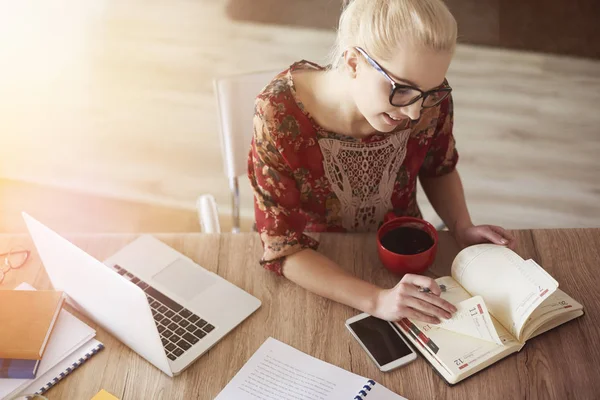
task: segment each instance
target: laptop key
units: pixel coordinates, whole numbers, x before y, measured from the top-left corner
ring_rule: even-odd
[[[157,313],[154,317],[155,321],[159,322],[163,320],[165,317],[161,314]]]
[[[184,340],[180,340],[177,344],[179,347],[187,351],[188,350],[191,348],[191,345],[187,342]]]
[[[118,271],[119,274],[123,276],[124,275],[126,274],[126,271],[121,269],[121,270]]]
[[[204,327],[207,323],[205,320],[201,319],[194,324],[199,328],[200,328]]]
[[[155,316],[158,314],[158,311],[154,309],[151,310],[151,311],[154,317]]]
[[[136,284],[141,281],[137,278],[135,277],[131,279],[131,282],[135,284]]]
[[[140,281],[136,284],[143,290],[145,290],[148,286],[148,284],[142,281]]]
[[[207,325],[202,329],[206,332],[209,333],[214,329],[214,326],[213,326],[209,324]]]
[[[188,325],[185,329],[190,332],[194,332],[196,330],[201,328],[199,328],[195,327],[195,326],[191,324],[189,325]]]
[[[146,293],[150,294],[151,296],[159,301],[171,309],[175,312],[178,312],[183,309],[183,307],[160,292],[153,288],[154,287],[149,286],[146,290]]]
[[[178,357],[180,356],[185,352],[179,348],[177,348],[172,352]]]
[[[179,322],[179,325],[185,327],[186,327],[190,324],[189,321],[185,320],[183,320]]]
[[[170,360],[174,361],[178,358],[175,355],[170,353],[170,354],[167,355],[167,356]]]
[[[161,333],[166,329],[164,326],[160,325],[157,327],[157,328],[160,334]]]
[[[172,317],[172,320],[177,323],[181,321],[182,319],[182,317],[180,315],[176,315]]]
[[[119,271],[123,269],[119,266],[120,265],[115,264],[114,266],[114,270],[115,269]]]
[[[171,343],[168,343],[165,347],[168,351],[172,351],[176,348],[175,344]]]
[[[170,341],[174,343],[178,343],[179,342],[181,338],[178,336],[174,334],[175,335],[173,335],[169,338],[169,342]]]
[[[169,342],[166,338],[162,338],[161,340],[163,344],[163,346],[166,346]]]
[[[206,333],[201,329],[197,329],[193,334],[200,339],[204,338],[206,335]]]
[[[172,317],[176,314],[173,311],[169,310],[164,314],[169,318],[174,318]]]
[[[180,326],[176,331],[175,329],[175,334],[181,336],[187,332],[182,328]]]
[[[134,277],[133,274],[132,274],[128,272],[127,271],[125,275],[127,278],[131,278],[130,279]]]
[[[173,332],[171,330],[167,329],[166,330],[165,329],[163,333],[162,331],[162,335],[166,338],[168,338],[173,335]]]
[[[178,313],[184,317],[182,318],[187,318],[191,316],[192,314],[189,310],[185,309],[184,309]]]
[[[194,323],[200,319],[201,318],[194,314],[192,316],[187,319],[191,322]]]
[[[165,306],[163,305],[159,307],[158,310],[160,313],[164,313],[169,309]]]
[[[193,345],[194,344],[198,343],[199,339],[192,335],[193,334],[187,333],[183,336],[184,339]]]
[[[169,324],[168,328],[173,331],[177,330],[180,327],[174,323],[170,323],[172,324]]]

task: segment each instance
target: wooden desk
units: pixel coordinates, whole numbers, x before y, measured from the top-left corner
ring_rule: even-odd
[[[213,399],[264,341],[271,336],[322,360],[375,380],[410,399],[523,399],[593,399],[600,393],[599,367],[600,363],[600,229],[513,231],[519,240],[518,253],[525,258],[533,258],[558,280],[562,289],[584,305],[586,314],[578,319],[529,341],[523,350],[452,388],[445,385],[422,357],[405,367],[388,373],[380,372],[346,330],[343,322],[358,311],[309,293],[288,281],[262,269],[257,263],[262,251],[257,234],[219,235],[183,234],[155,236],[262,300],[263,306],[181,375],[173,379],[169,378],[87,319],[83,319],[98,330],[97,338],[107,346],[104,350],[47,393],[49,399],[89,399],[102,388],[123,399]],[[320,234],[321,251],[361,278],[389,288],[399,280],[382,268],[377,259],[374,235]],[[94,256],[104,259],[133,239],[136,235],[70,235],[69,239]],[[25,280],[40,289],[49,287],[49,282],[35,251],[31,261],[21,269],[8,273],[0,289],[10,289]],[[443,231],[440,236],[440,251],[431,272],[432,276],[447,275],[457,248],[450,236]],[[33,248],[30,239],[23,235],[0,235],[0,251],[18,244]]]

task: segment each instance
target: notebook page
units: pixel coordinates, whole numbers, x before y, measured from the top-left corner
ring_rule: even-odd
[[[372,388],[367,394],[367,396],[363,396],[364,399],[387,400],[407,400],[407,399],[393,392],[384,386],[377,383]]]
[[[550,295],[557,289],[558,283],[531,260],[525,261],[517,254],[506,247],[489,244],[482,244],[465,248],[456,257],[452,265],[452,277],[473,296],[481,295],[491,314],[516,338],[520,340],[522,330],[531,313]]]
[[[315,358],[304,353],[273,338],[268,338],[214,400],[294,400],[298,399],[325,400],[353,400],[359,390],[366,383],[367,379],[338,367]]]
[[[438,327],[455,332],[481,339],[493,342],[499,345],[503,344],[495,329],[493,322],[485,304],[481,296],[476,296],[456,304],[457,310],[450,319],[442,319]]]
[[[471,295],[451,277],[446,276],[435,280],[441,286],[445,286],[445,291],[441,292],[441,297],[457,307],[457,312],[454,313],[450,319],[442,319],[441,323],[434,325],[415,320],[410,321],[424,333],[433,329],[444,329],[470,336],[476,338],[491,341],[502,346],[502,342],[496,330],[491,317],[483,300],[480,296],[471,297]]]
[[[83,358],[94,348],[98,346],[100,342],[94,339],[91,339],[45,373],[40,375],[39,373],[36,378],[31,381],[26,387],[22,389],[20,393],[25,394],[30,394],[39,392],[44,386],[65,371],[81,358]]]

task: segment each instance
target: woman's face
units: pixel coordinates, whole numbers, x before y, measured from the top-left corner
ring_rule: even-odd
[[[345,56],[345,65],[351,76],[351,92],[358,109],[373,128],[380,132],[390,132],[400,125],[405,125],[408,119],[415,121],[420,118],[421,112],[422,99],[410,105],[403,107],[397,107],[390,104],[389,99],[391,83],[382,73],[372,66],[357,49],[349,49]],[[399,84],[413,86],[425,91],[439,87],[444,81],[452,56],[451,52],[439,52],[420,47],[410,46],[405,46],[396,50],[391,60],[382,60],[374,59],[394,81]]]

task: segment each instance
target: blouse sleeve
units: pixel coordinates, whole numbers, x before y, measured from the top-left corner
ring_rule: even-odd
[[[282,152],[286,152],[281,145],[278,120],[274,106],[263,100],[257,100],[256,110],[254,118],[254,133],[248,163],[248,174],[254,193],[254,199],[256,226],[263,244],[264,252],[260,262],[262,266],[281,275],[285,257],[307,248],[317,249],[318,242],[303,233],[306,223],[305,218],[301,212],[300,192],[291,170]]]
[[[455,139],[453,133],[453,102],[451,94],[441,104],[436,130],[433,136],[431,143],[419,172],[421,178],[442,176],[451,172],[455,169],[459,156],[455,146]]]

